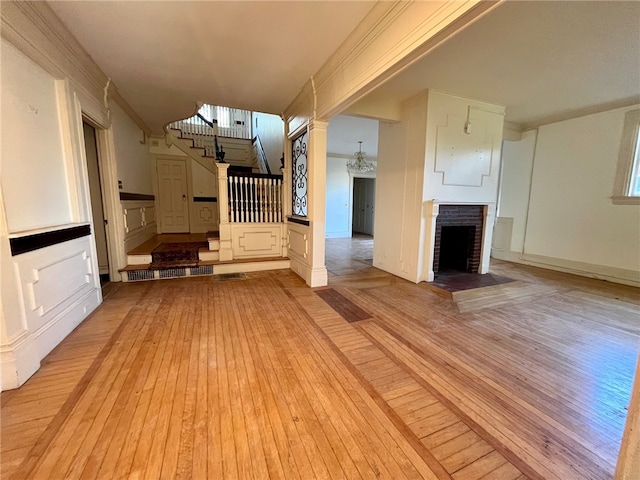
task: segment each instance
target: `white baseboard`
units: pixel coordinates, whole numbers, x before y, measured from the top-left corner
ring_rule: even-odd
[[[582,262],[546,256],[530,254],[521,254],[517,252],[492,249],[492,257],[497,259],[573,274],[636,287],[640,286],[640,272],[638,271]]]
[[[15,341],[8,345],[1,347],[0,352],[0,385],[1,391],[11,390],[17,388],[26,382],[40,367],[40,357],[35,340],[32,335],[25,334],[21,336]]]

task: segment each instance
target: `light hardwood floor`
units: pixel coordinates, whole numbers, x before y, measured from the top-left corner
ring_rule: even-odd
[[[542,479],[611,479],[624,423],[639,339],[637,289],[494,261],[492,271],[517,281],[453,295],[401,280],[371,267],[370,239],[359,238],[354,242],[326,240],[330,286],[311,290],[290,271],[259,272],[234,281],[205,277],[117,285],[101,307],[44,360],[42,369],[20,389],[1,394],[2,478],[170,478],[219,479],[313,478]]]

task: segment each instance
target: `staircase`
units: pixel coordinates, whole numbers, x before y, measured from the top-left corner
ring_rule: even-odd
[[[259,162],[250,154],[255,148],[255,141],[250,138],[218,138],[216,125],[199,115],[190,119],[173,123],[166,128],[166,140],[168,145],[174,145],[207,170],[214,174],[217,189],[218,231],[202,234],[159,235],[128,252],[126,267],[120,271],[124,281],[134,281],[249,272],[267,270],[289,268],[284,223],[284,184],[282,176],[256,172],[265,170],[266,157],[258,154]],[[163,252],[168,256],[163,260],[157,260]],[[160,245],[172,244],[161,248]]]
[[[176,234],[164,235],[172,240],[180,240],[184,237],[185,242],[163,242],[160,234],[129,252],[127,256],[127,267],[120,270],[123,282],[165,279],[238,273],[245,273],[259,271],[281,269],[288,269],[290,265],[289,259],[284,257],[274,257],[248,258],[222,261],[219,259],[220,239],[218,232],[209,232],[202,235],[207,245],[199,248],[197,252],[197,262],[189,259],[172,261],[165,265],[154,265],[153,251],[164,245],[172,245],[190,243],[197,245],[205,242],[198,238],[196,234]]]

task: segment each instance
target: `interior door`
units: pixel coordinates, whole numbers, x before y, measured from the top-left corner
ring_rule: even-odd
[[[375,180],[368,178],[354,178],[353,199],[352,232],[357,233],[363,233],[369,235],[373,235],[374,201],[375,195]]]
[[[187,197],[187,177],[186,164],[183,160],[157,159],[157,165],[158,187],[160,222],[162,233],[189,233],[189,203]]]

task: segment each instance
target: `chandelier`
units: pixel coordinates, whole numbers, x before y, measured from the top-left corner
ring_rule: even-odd
[[[359,150],[354,153],[354,157],[347,160],[346,164],[347,168],[350,172],[359,173],[374,172],[377,166],[375,160],[371,160],[366,157],[366,152],[362,152],[362,141],[359,141]]]

